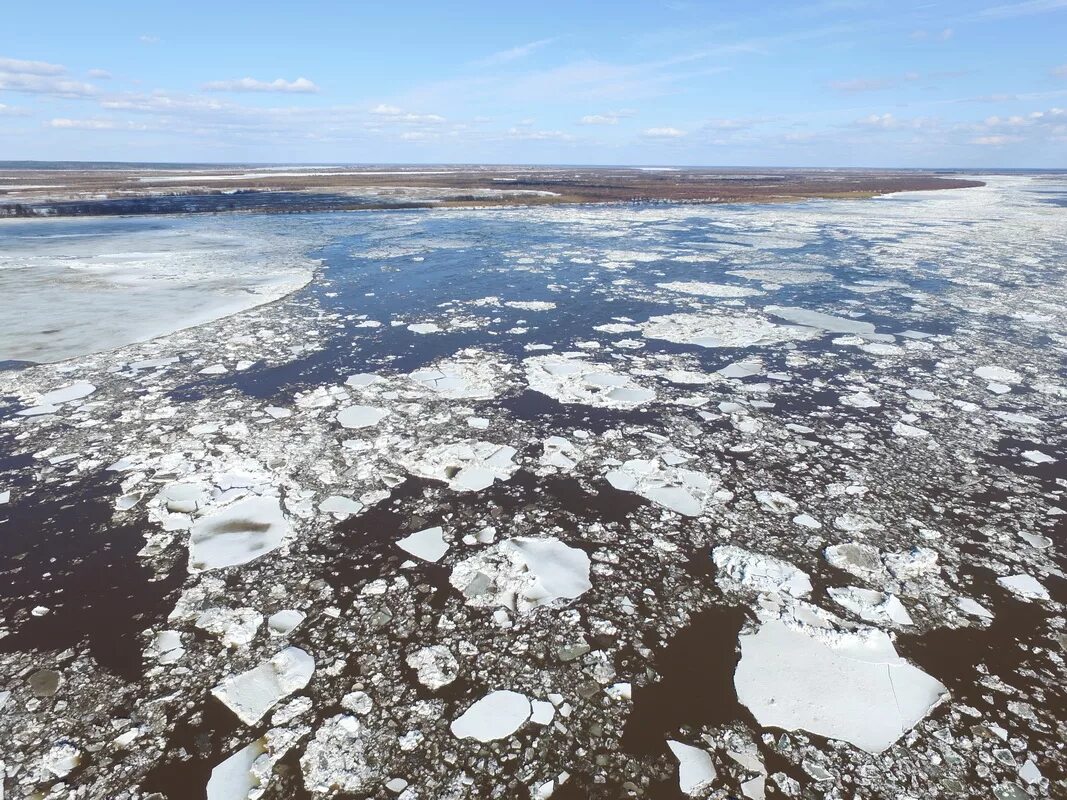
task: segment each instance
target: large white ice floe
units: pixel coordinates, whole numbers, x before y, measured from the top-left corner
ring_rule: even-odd
[[[245,800],[260,784],[254,768],[257,759],[266,752],[262,739],[258,739],[239,750],[213,768],[206,789],[207,800]]]
[[[532,709],[529,699],[520,693],[508,690],[498,690],[489,693],[474,703],[451,723],[451,731],[458,738],[473,738],[484,743],[508,737],[518,730],[531,717]]]
[[[313,657],[300,648],[288,647],[268,660],[245,672],[229,676],[211,690],[213,695],[225,705],[247,725],[254,725],[278,702],[291,694],[304,688],[309,682],[316,666]]]
[[[628,409],[655,400],[655,392],[639,385],[630,376],[610,371],[606,366],[576,358],[561,356],[537,356],[526,359],[523,363],[526,370],[527,381],[531,389],[564,403],[583,404],[598,407]]]
[[[875,334],[876,330],[875,325],[865,321],[838,317],[821,312],[795,307],[772,306],[763,309],[768,313],[792,323],[834,333]]]
[[[504,607],[521,614],[555,601],[575,599],[591,588],[589,556],[581,549],[571,547],[553,537],[537,538],[518,537],[503,541],[457,564],[450,576],[450,583],[465,595],[467,605],[482,607]]]
[[[397,546],[418,558],[435,563],[447,552],[449,545],[443,538],[443,529],[437,526],[413,533],[397,541]]]
[[[703,314],[677,313],[663,316],[654,316],[640,326],[644,337],[709,348],[745,347],[811,339],[818,336],[818,332],[806,328],[778,325],[757,314]]]
[[[199,518],[193,523],[190,534],[189,572],[197,572],[244,564],[262,556],[280,547],[288,536],[290,528],[276,497],[255,495],[243,498],[211,514]]]
[[[753,288],[728,284],[718,284],[696,281],[676,281],[655,284],[660,288],[676,292],[687,294],[721,298],[735,298],[760,295],[761,291]]]
[[[866,621],[882,625],[887,624],[912,625],[913,621],[903,604],[896,595],[858,587],[831,587],[826,591],[835,602]]]
[[[871,753],[881,753],[905,734],[946,696],[947,690],[939,681],[898,657],[889,635],[875,629],[844,633],[810,628],[798,629],[778,620],[764,622],[757,632],[740,636],[741,658],[734,674],[738,700],[751,710],[760,726],[798,730],[845,741]]]
[[[341,409],[337,415],[337,422],[347,429],[360,429],[375,426],[390,413],[387,409],[363,405],[353,405]]]
[[[305,788],[315,797],[328,797],[338,793],[351,794],[362,794],[371,789],[378,779],[378,774],[368,758],[368,733],[358,718],[345,714],[338,714],[325,721],[316,731],[313,738],[308,744],[300,761]]]
[[[997,582],[1019,597],[1030,600],[1049,600],[1050,596],[1046,588],[1032,576],[1027,574],[998,577]]]
[[[495,397],[499,392],[499,375],[503,368],[490,355],[482,351],[472,350],[458,352],[455,357],[413,372],[407,376],[409,380],[443,398],[452,399],[487,400]]]
[[[685,794],[691,796],[703,796],[704,792],[710,789],[710,785],[715,779],[717,774],[710,754],[703,749],[672,740],[668,740],[667,745],[679,763],[679,788]]]
[[[458,491],[478,491],[492,485],[495,480],[507,481],[519,467],[512,460],[517,451],[513,447],[482,441],[465,441],[452,444],[437,445],[420,454],[408,454],[400,458],[401,465],[412,474],[424,478],[443,481],[452,489]]]
[[[718,571],[716,581],[726,588],[741,588],[761,593],[783,593],[799,598],[811,592],[812,586],[808,575],[789,562],[764,554],[754,552],[730,545],[715,547],[712,557]]]
[[[687,516],[699,516],[710,501],[720,482],[701,472],[663,464],[659,459],[644,460],[629,460],[605,473],[606,480],[617,490],[632,492],[672,511]]]
[[[85,398],[96,391],[96,387],[88,382],[80,381],[40,394],[34,404],[17,412],[18,416],[31,417],[57,413],[64,404]]]

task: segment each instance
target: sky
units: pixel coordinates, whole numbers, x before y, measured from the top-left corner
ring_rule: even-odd
[[[308,0],[300,2],[53,0],[46,3],[7,2],[0,23],[0,160],[107,160],[164,162],[601,164],[842,167],[1067,167],[1067,0],[994,0],[927,2],[908,0],[802,0],[752,3],[675,0],[571,2],[375,2]]]

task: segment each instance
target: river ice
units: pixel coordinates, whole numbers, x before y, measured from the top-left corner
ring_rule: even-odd
[[[1045,196],[1067,190],[1061,176],[990,176],[985,187],[862,200],[737,206],[605,205],[4,223],[0,288],[29,314],[0,325],[1,359],[51,362],[0,371],[0,534],[6,588],[0,595],[0,722],[5,796],[71,797],[538,797],[1053,797],[1063,795],[1066,492],[1067,216]]]

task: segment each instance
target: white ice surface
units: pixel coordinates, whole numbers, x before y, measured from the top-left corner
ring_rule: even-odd
[[[0,220],[0,294],[6,307],[20,309],[18,314],[0,314],[0,359],[52,362],[111,349],[208,322],[280,298],[309,282],[316,264],[303,254],[312,246],[306,237],[280,235],[263,221],[237,214],[216,217],[155,217],[150,226],[138,219],[107,219],[94,222],[95,233],[81,234],[86,221],[77,219],[14,221]]]
[[[191,528],[189,550],[189,572],[197,572],[244,564],[280,547],[289,533],[289,526],[276,497],[251,495],[196,521]]]
[[[315,669],[314,659],[304,649],[289,647],[248,671],[228,677],[211,690],[213,695],[225,705],[247,725],[255,725],[270,708],[289,695],[307,686]]]
[[[669,739],[666,743],[679,764],[679,788],[686,795],[695,796],[710,788],[709,784],[715,780],[717,774],[710,754],[702,749]]]
[[[207,800],[245,800],[251,791],[258,786],[258,780],[252,770],[253,765],[258,757],[266,751],[261,739],[257,739],[230,756],[213,768],[206,789]]]
[[[530,702],[526,696],[509,690],[500,690],[491,692],[473,704],[451,724],[451,731],[458,738],[473,738],[484,743],[508,737],[516,731],[530,718],[532,711]]]
[[[874,630],[852,633],[829,633],[803,632],[777,620],[763,623],[757,632],[740,636],[741,656],[734,676],[739,701],[750,709],[761,726],[798,730],[845,741],[871,753],[881,753],[906,733],[940,701],[947,690],[940,682],[900,658],[887,634]]]
[[[568,600],[576,598],[591,588],[589,556],[581,549],[571,547],[554,538],[537,539],[518,537],[502,542],[457,564],[450,577],[451,584],[464,594],[468,605],[487,607],[501,606],[522,614],[560,599]]]
[[[438,561],[447,551],[449,546],[443,537],[443,529],[439,526],[422,530],[411,534],[397,541],[397,546],[418,558],[432,562]]]

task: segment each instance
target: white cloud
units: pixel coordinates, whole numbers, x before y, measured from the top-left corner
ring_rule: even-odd
[[[96,89],[90,84],[64,77],[67,70],[64,66],[47,62],[4,58],[0,58],[0,90],[36,94],[50,95],[68,98],[89,96],[96,93]]]
[[[41,61],[34,61],[6,58],[0,58],[0,73],[18,73],[30,75],[39,75],[43,76],[64,74],[67,70],[64,66]]]
[[[303,77],[290,81],[280,78],[270,81],[265,81],[247,77],[239,79],[214,81],[204,84],[202,88],[206,91],[239,92],[268,92],[291,93],[315,93],[320,90],[313,82]]]
[[[92,130],[96,131],[107,130],[147,130],[148,126],[139,124],[103,119],[83,119],[55,118],[46,123],[48,127],[59,129],[78,130]]]
[[[613,125],[618,123],[619,119],[617,116],[603,114],[595,114],[582,116],[578,123],[585,125]]]
[[[562,131],[554,130],[533,130],[523,127],[512,127],[504,133],[505,138],[515,140],[540,141],[573,141],[575,137]]]
[[[159,36],[148,34],[143,34],[138,37],[138,41],[144,44],[158,44],[161,40]]]
[[[107,80],[112,78],[111,73],[103,69],[90,69],[87,74],[90,78],[100,80]]]
[[[888,129],[896,127],[899,124],[891,113],[883,114],[872,114],[858,120],[856,124],[867,127],[884,128]]]
[[[1063,64],[1055,67],[1051,70],[1051,74],[1056,77],[1067,78],[1067,64]]]
[[[445,118],[436,114],[423,114],[408,112],[401,108],[393,105],[384,104],[380,104],[370,109],[370,113],[377,116],[386,118],[388,121],[404,123],[427,123],[436,124],[446,122]]]
[[[970,140],[972,144],[983,146],[1003,146],[1003,145],[1021,141],[1022,137],[1010,135],[988,135],[975,137]]]
[[[1000,18],[1047,13],[1067,8],[1067,0],[1026,0],[1028,1],[990,7],[980,11],[978,16],[986,18]]]
[[[649,138],[661,138],[665,139],[680,138],[686,136],[686,132],[682,130],[672,127],[654,127],[643,130],[642,135]]]
[[[20,108],[0,103],[0,116],[27,116],[28,112]]]
[[[586,115],[580,118],[579,124],[588,125],[614,125],[619,123],[620,119],[634,116],[636,112],[632,110],[625,109],[616,111],[609,111],[597,114]]]
[[[477,66],[488,66],[504,64],[524,58],[536,51],[556,41],[556,38],[546,38],[521,45],[494,53],[473,63]]]
[[[837,80],[829,82],[830,87],[837,91],[848,93],[854,93],[883,90],[891,87],[891,82],[884,79],[850,79],[848,80]]]
[[[68,98],[89,96],[96,93],[95,87],[90,84],[53,76],[40,75],[31,73],[0,72],[0,90],[12,91],[33,94],[40,94],[51,95]]]

